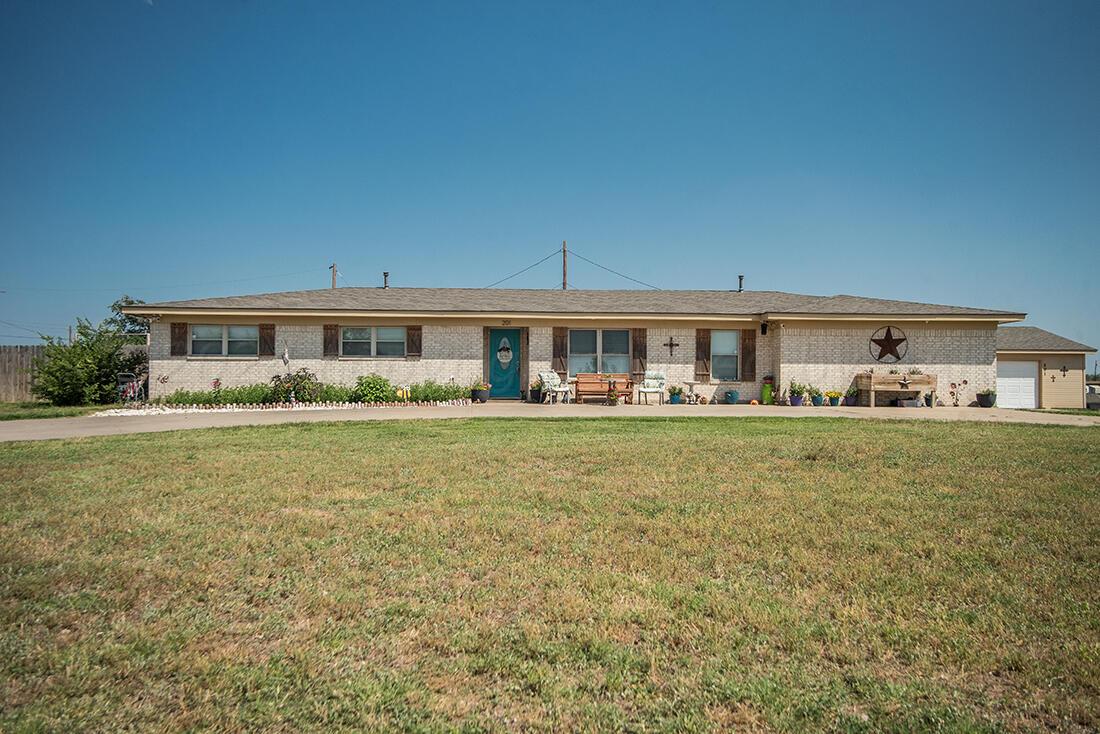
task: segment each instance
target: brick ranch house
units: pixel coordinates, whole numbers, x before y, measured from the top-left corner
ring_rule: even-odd
[[[268,382],[273,375],[306,367],[325,382],[352,385],[360,375],[379,374],[402,386],[425,380],[470,384],[479,379],[493,382],[492,398],[517,399],[538,372],[554,370],[563,376],[590,371],[631,372],[638,381],[646,369],[663,371],[672,385],[695,381],[695,392],[721,400],[727,390],[739,390],[742,401],[759,398],[765,375],[781,389],[792,380],[844,392],[858,372],[918,369],[938,378],[941,399],[947,403],[948,384],[966,382],[960,403],[973,402],[976,391],[997,386],[997,333],[999,325],[1024,319],[1024,313],[847,296],[815,296],[763,291],[694,291],[377,288],[337,288],[144,304],[127,307],[125,313],[150,317],[150,396],[156,398],[180,389],[208,390],[214,378],[229,386]],[[882,355],[884,335],[894,347]]]

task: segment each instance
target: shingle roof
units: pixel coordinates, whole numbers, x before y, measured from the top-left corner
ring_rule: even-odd
[[[1023,318],[1021,313],[984,309],[859,297],[850,295],[818,296],[769,291],[661,290],[573,290],[438,288],[344,288],[337,288],[162,302],[141,306],[140,310],[267,310],[472,313],[578,313],[712,315],[716,316],[774,314],[961,316]]]
[[[1002,326],[997,329],[996,336],[996,347],[998,351],[1071,352],[1095,352],[1096,349],[1033,326]]]

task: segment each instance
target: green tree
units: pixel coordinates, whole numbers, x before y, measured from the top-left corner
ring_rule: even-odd
[[[146,350],[133,346],[144,343],[143,333],[148,327],[147,321],[121,313],[121,307],[141,302],[124,295],[111,306],[112,315],[96,327],[86,320],[80,318],[71,344],[62,339],[44,336],[45,354],[33,362],[34,382],[32,389],[35,396],[56,405],[102,404],[115,402],[117,398],[117,375],[121,372],[132,372],[142,377],[147,371],[148,356]]]
[[[110,329],[131,336],[127,343],[136,344],[145,344],[144,336],[149,330],[149,319],[145,317],[129,315],[122,312],[122,308],[126,306],[144,304],[144,300],[131,298],[128,294],[123,296],[110,305],[111,316],[103,321],[101,328]]]

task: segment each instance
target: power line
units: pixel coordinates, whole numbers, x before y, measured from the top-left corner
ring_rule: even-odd
[[[553,257],[557,256],[561,253],[561,249],[556,249],[538,261],[518,271],[484,287],[485,288],[491,288],[528,271]]]
[[[626,275],[600,264],[581,255],[576,250],[572,250],[569,252],[577,257],[604,270],[641,285],[657,290],[661,290],[660,287],[649,284]]]

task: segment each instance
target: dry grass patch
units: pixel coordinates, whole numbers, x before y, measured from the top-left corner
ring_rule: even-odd
[[[1100,623],[1096,612],[1100,558],[1100,431],[1062,427],[822,420],[613,420],[463,421],[283,425],[0,446],[0,729],[27,729],[541,729],[935,731],[1090,730],[1100,726]]]

